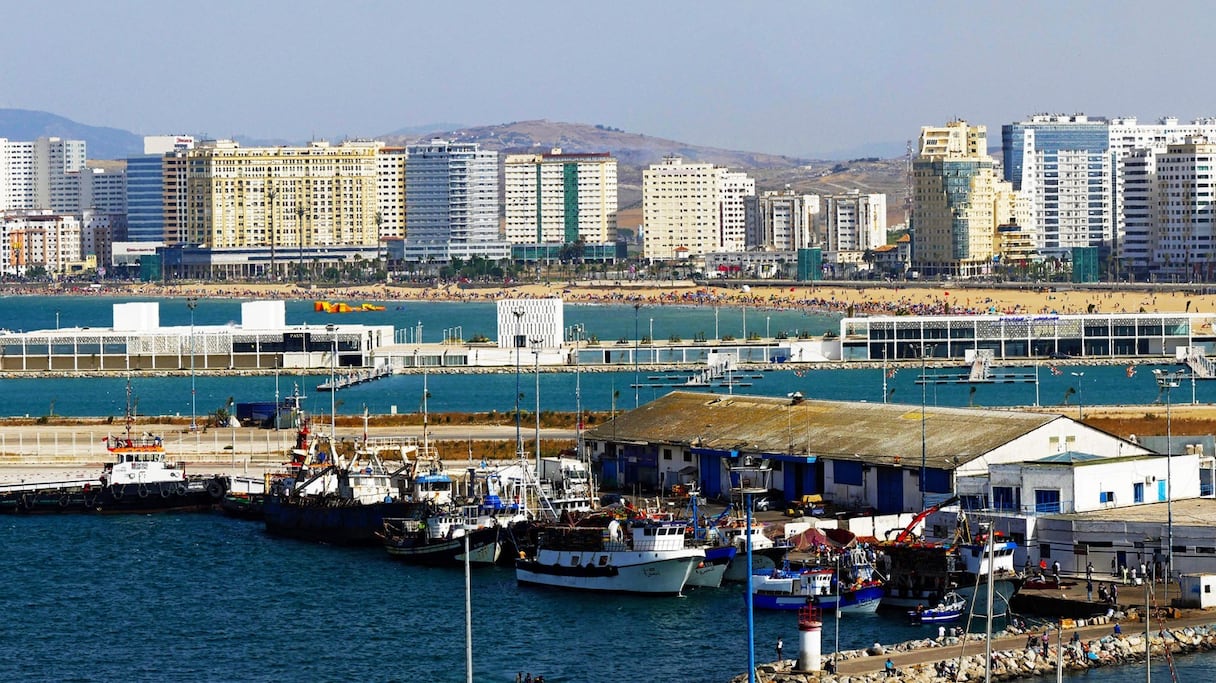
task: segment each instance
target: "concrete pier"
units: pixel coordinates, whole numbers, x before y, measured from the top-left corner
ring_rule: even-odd
[[[956,681],[984,681],[984,636],[972,633],[967,639],[953,638],[916,640],[881,648],[839,653],[836,673],[788,671],[773,664],[759,665],[761,680],[777,683],[872,683],[877,681],[923,683],[941,679],[941,667],[960,672]],[[1058,653],[1065,670],[1079,670],[1142,663],[1145,649],[1143,622],[1132,620],[1121,621],[1122,634],[1114,635],[1114,622],[1101,617],[1098,623],[1063,629],[1061,652],[1057,648],[1058,636],[1054,627],[1048,630],[1049,642],[1045,652],[1040,644],[1043,628],[1014,635],[1002,635],[993,639],[993,680],[1010,680],[1055,673]],[[1163,657],[1167,646],[1174,655],[1216,650],[1216,612],[1194,610],[1180,618],[1151,624],[1153,658]],[[889,657],[898,672],[894,677],[888,677],[883,667]],[[741,683],[748,678],[743,674],[732,679],[732,683]],[[1029,637],[1034,637],[1036,645],[1032,648],[1027,645]],[[1075,632],[1081,640],[1078,644],[1071,644]]]

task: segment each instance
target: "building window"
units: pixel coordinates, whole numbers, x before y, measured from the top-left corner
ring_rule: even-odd
[[[1115,501],[1115,496],[1114,492],[1110,491],[1100,492],[1100,503],[1107,504],[1113,504]]]
[[[692,455],[690,451],[684,451],[683,454],[683,461],[686,462],[691,462],[692,460]]]
[[[1133,484],[1133,503],[1144,503],[1144,484],[1141,482],[1137,482]]]
[[[1035,511],[1038,513],[1060,513],[1060,493],[1058,489],[1035,489]]]
[[[672,454],[670,449],[663,449],[663,459],[666,460],[671,460],[672,458]]]
[[[1045,543],[1040,545],[1040,557],[1044,559],[1051,559],[1051,548],[1050,544]]]

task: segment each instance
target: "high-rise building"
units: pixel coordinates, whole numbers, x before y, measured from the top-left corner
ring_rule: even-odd
[[[480,150],[477,143],[456,143],[443,140],[433,140],[428,143],[407,146],[406,179],[406,205],[408,213],[404,256],[409,261],[441,260],[479,256],[494,260],[507,258],[510,254],[510,245],[499,238],[498,203],[498,167],[497,152]]]
[[[829,262],[854,262],[862,257],[865,252],[887,244],[886,194],[863,194],[857,189],[848,193],[821,196],[821,221],[824,227]],[[836,259],[831,255],[840,255]]]
[[[78,212],[80,208],[80,173],[85,164],[86,144],[83,140],[66,140],[56,137],[44,137],[30,142],[16,141],[0,138],[0,211],[44,209],[54,212]]]
[[[126,164],[127,233],[124,241],[177,244],[185,241],[185,152],[195,146],[195,138],[185,135],[144,136],[144,155],[128,158]]]
[[[754,181],[742,173],[731,173],[727,169],[709,164],[686,164],[678,157],[666,157],[661,164],[655,164],[643,171],[643,254],[649,260],[668,260],[683,256],[694,256],[723,251],[743,251],[745,247],[748,221],[747,198],[755,195]]]
[[[1075,247],[1112,247],[1117,237],[1114,200],[1115,165],[1110,153],[1108,121],[1079,114],[1069,115],[1039,114],[1025,121],[1002,126],[1005,179],[1011,182],[1014,188],[1030,198],[1033,215],[1030,226],[1040,252],[1060,256]]]
[[[750,200],[754,207],[755,218],[752,231],[747,240],[746,248],[777,251],[793,251],[798,249],[809,248],[815,244],[814,226],[816,217],[820,212],[820,199],[818,195],[802,195],[788,189],[784,191],[766,191]]]
[[[318,140],[304,147],[272,147],[242,148],[231,140],[205,143],[187,152],[187,241],[214,249],[267,247],[274,262],[276,250],[291,255],[310,246],[377,245],[376,224],[377,150],[381,143],[354,141],[335,146]],[[284,270],[285,256],[273,266],[274,271]]]
[[[98,162],[90,162],[81,173],[80,194],[79,204],[81,212],[86,211],[110,215],[125,215],[127,203],[126,198],[126,178],[125,163],[120,161],[102,161]]]
[[[380,240],[387,238],[404,238],[406,230],[405,172],[408,156],[404,147],[380,147],[377,152],[377,211],[376,218]]]
[[[1216,179],[1211,170],[1216,163],[1216,144],[1202,136],[1194,136],[1179,144],[1169,144],[1164,151],[1138,150],[1126,156],[1125,203],[1129,235],[1137,236],[1137,242],[1127,244],[1129,255],[1139,256],[1141,249],[1147,249],[1146,261],[1152,265],[1152,275],[1158,279],[1210,281],[1216,274]],[[1141,243],[1139,236],[1147,233],[1147,243]]]
[[[994,261],[997,229],[1007,217],[1016,215],[1016,194],[1009,183],[998,180],[995,169],[996,163],[986,152],[986,127],[968,126],[965,121],[954,121],[943,127],[922,127],[919,154],[913,161],[913,239],[912,268],[926,275],[976,275],[990,272]]]
[[[548,153],[509,155],[505,158],[504,175],[505,234],[507,241],[516,244],[567,244],[581,241],[590,244],[608,244],[616,241],[618,203],[617,160],[607,153],[565,153],[558,147]]]

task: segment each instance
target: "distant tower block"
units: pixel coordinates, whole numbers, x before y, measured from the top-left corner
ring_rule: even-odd
[[[799,651],[797,665],[797,671],[817,671],[821,669],[821,639],[822,623],[820,610],[809,604],[799,609],[798,616],[798,623],[800,634]]]

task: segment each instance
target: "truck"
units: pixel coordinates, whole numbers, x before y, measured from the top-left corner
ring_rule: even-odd
[[[539,479],[544,483],[548,483],[555,494],[561,498],[582,498],[589,497],[591,492],[590,475],[586,464],[577,458],[569,457],[541,457]]]

